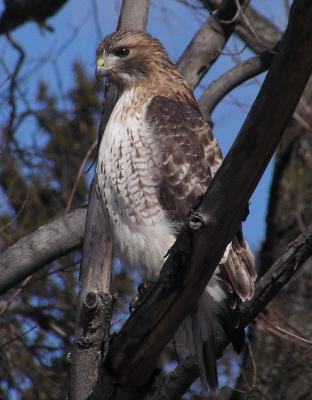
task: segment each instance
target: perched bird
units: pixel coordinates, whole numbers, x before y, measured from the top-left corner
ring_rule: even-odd
[[[114,254],[128,267],[141,267],[145,272],[145,278],[151,280],[157,278],[164,261],[164,257],[173,243],[194,201],[206,190],[222,160],[222,156],[209,124],[200,113],[199,107],[187,83],[170,60],[162,44],[150,35],[140,31],[119,31],[106,37],[97,48],[96,74],[97,78],[105,76],[118,87],[118,98],[107,123],[99,147],[97,167],[97,187],[113,242]],[[191,316],[187,316],[181,328],[179,337],[184,337],[190,351],[197,354],[203,384],[215,391],[218,385],[215,340],[221,329],[225,331],[235,350],[239,352],[244,344],[244,330],[240,323],[238,303],[253,296],[255,275],[254,258],[240,230],[227,248],[220,263]]]

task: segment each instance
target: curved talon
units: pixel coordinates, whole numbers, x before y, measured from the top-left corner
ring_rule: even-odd
[[[143,296],[154,286],[155,282],[151,281],[142,281],[139,285],[137,289],[138,291],[138,295],[142,297]]]
[[[129,305],[129,311],[132,315],[136,309],[141,305],[144,299],[144,298],[149,291],[154,285],[155,282],[151,281],[144,281],[140,283],[137,288],[137,295],[134,297]]]

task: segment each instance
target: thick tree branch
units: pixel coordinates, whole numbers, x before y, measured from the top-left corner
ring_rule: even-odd
[[[257,56],[253,57],[247,60],[242,62],[221,76],[213,82],[212,82],[201,96],[199,100],[199,104],[202,114],[207,118],[209,118],[214,109],[221,100],[224,97],[232,90],[247,80],[260,74],[268,69],[273,61],[274,53],[273,51],[267,51]]]
[[[197,86],[206,73],[218,58],[227,41],[233,32],[239,18],[234,18],[237,14],[237,7],[234,0],[223,0],[218,8],[217,12],[213,15],[209,16],[205,22],[184,51],[177,64],[178,69],[188,82],[192,89]],[[243,0],[239,0],[242,6],[247,2]]]
[[[191,310],[209,280],[227,245],[235,233],[243,217],[247,203],[273,153],[304,88],[312,69],[312,54],[309,50],[312,45],[312,30],[309,22],[312,17],[312,4],[307,0],[298,0],[293,3],[289,24],[269,73],[240,133],[228,155],[221,166],[203,198],[190,214],[189,220],[172,249],[163,269],[158,282],[146,298],[142,305],[128,320],[118,335],[114,338],[108,357],[107,367],[116,376],[117,384],[115,398],[122,398],[122,392],[127,385],[141,387],[147,383],[160,352],[170,339],[186,314]]]
[[[312,224],[305,232],[297,237],[289,246],[287,252],[274,263],[264,276],[262,276],[256,284],[255,296],[249,301],[241,305],[241,315],[244,327],[253,321],[258,314],[264,310],[267,305],[278,293],[281,289],[312,255]],[[195,357],[188,357],[160,382],[157,382],[155,390],[148,400],[167,400],[179,398],[183,395],[190,385],[198,378],[199,374]],[[226,337],[220,338],[217,344],[217,353],[221,355],[228,344]]]
[[[86,209],[80,208],[39,228],[34,232],[21,239],[2,253],[0,261],[0,295],[14,287],[30,275],[34,273],[50,262],[81,246],[83,238],[85,225]]]

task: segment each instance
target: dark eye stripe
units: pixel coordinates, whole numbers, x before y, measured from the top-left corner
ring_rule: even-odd
[[[129,49],[124,47],[119,47],[121,48],[117,48],[112,51],[112,52],[114,55],[119,57],[122,58],[126,57],[129,53]]]

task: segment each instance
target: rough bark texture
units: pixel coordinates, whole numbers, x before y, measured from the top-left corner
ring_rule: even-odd
[[[105,355],[105,345],[108,341],[110,329],[110,322],[114,300],[109,290],[110,289],[112,258],[112,248],[109,236],[105,229],[104,218],[96,192],[95,183],[95,179],[91,187],[86,223],[82,262],[80,272],[80,287],[79,302],[77,306],[77,323],[76,327],[74,348],[71,358],[71,367],[70,398],[73,400],[82,400],[87,399],[92,392],[97,381],[101,367],[102,359]]]

